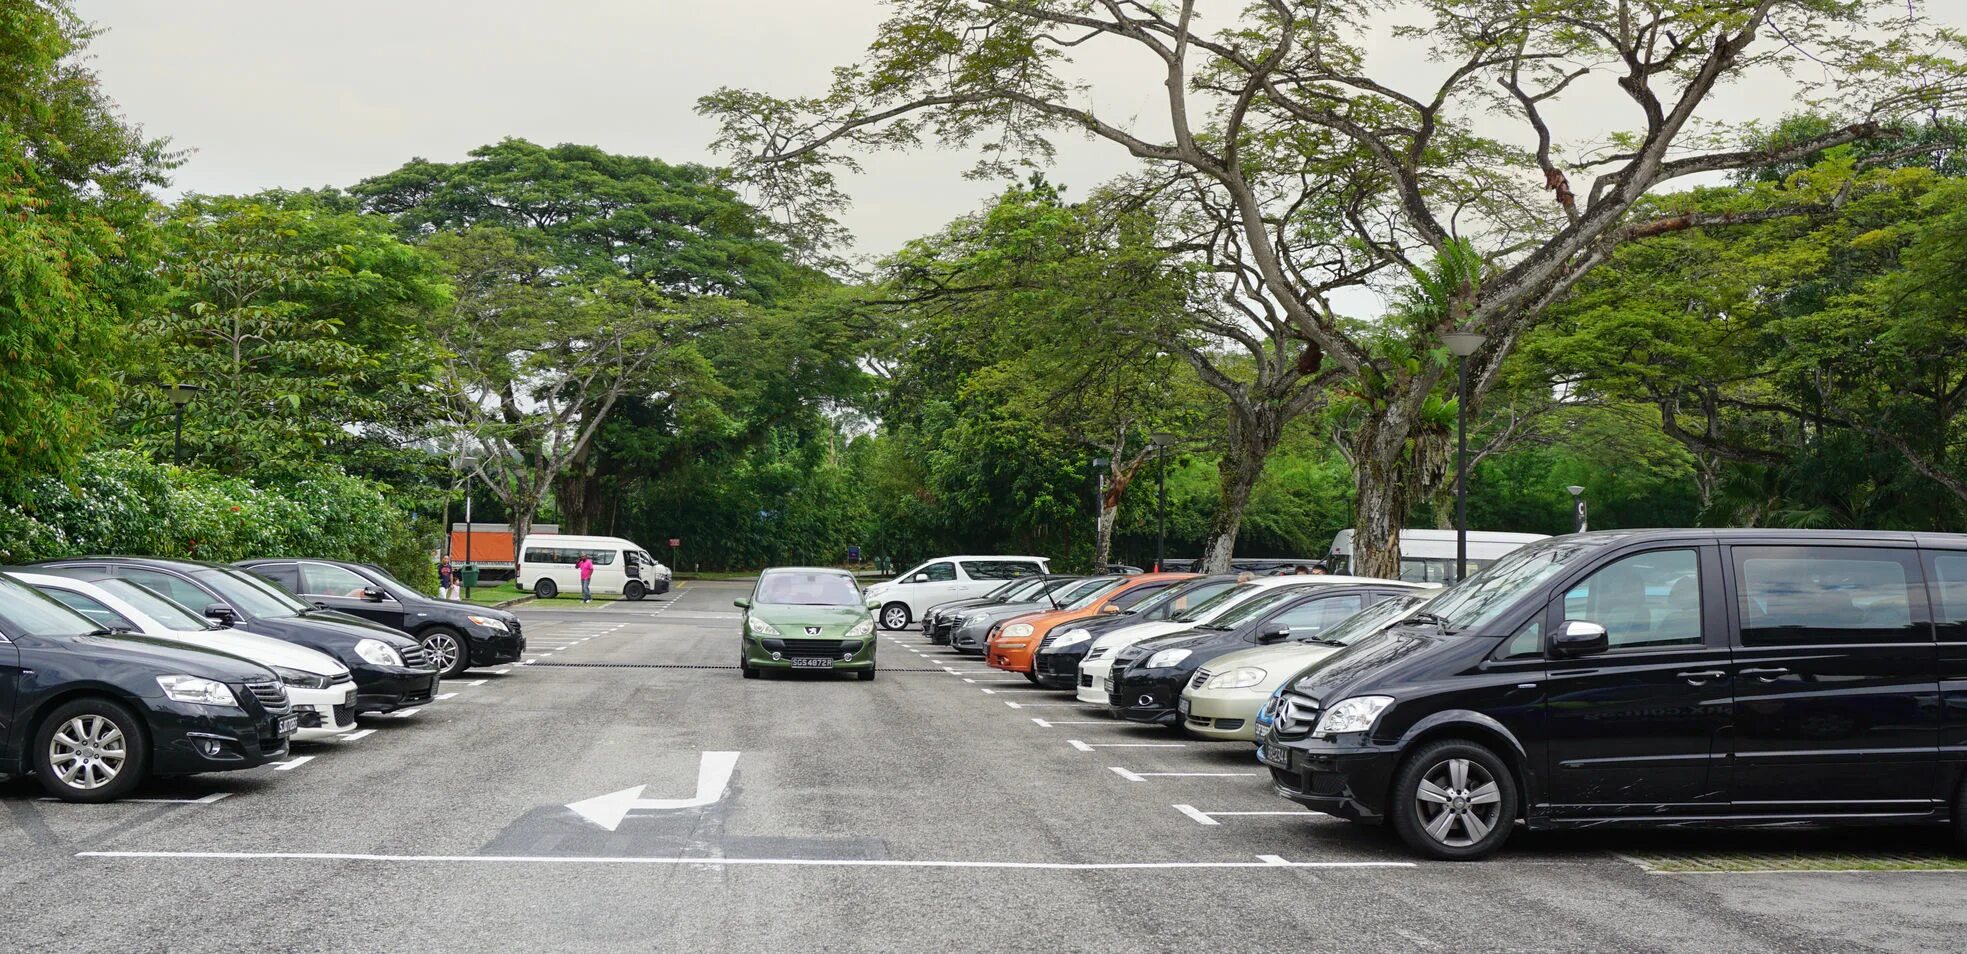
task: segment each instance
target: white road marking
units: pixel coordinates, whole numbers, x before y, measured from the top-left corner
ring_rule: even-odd
[[[493,674],[501,675],[505,675],[510,673],[512,669],[508,668],[493,670]]]
[[[1067,740],[1068,744],[1079,751],[1090,752],[1097,748],[1159,748],[1186,747],[1186,743],[1107,743],[1089,744],[1077,739]]]
[[[980,692],[987,694],[994,694],[997,692],[995,690],[987,688],[980,688]]]
[[[1281,811],[1223,811],[1205,812],[1197,809],[1191,805],[1175,804],[1173,808],[1203,825],[1216,826],[1221,824],[1214,819],[1221,817],[1270,816],[1306,816],[1318,814],[1307,810]]]
[[[456,692],[449,692],[436,695],[433,701],[438,701],[447,700],[455,697],[459,694]]]
[[[615,831],[626,817],[635,810],[676,810],[707,806],[722,799],[741,753],[733,751],[706,751],[701,754],[695,793],[691,798],[671,799],[645,799],[640,797],[646,786],[639,786],[566,805],[580,816],[609,831]]]
[[[1199,824],[1207,826],[1216,826],[1220,824],[1207,814],[1199,811],[1192,806],[1184,804],[1177,804],[1172,807],[1194,820]]]
[[[483,679],[479,679],[467,682],[461,684],[467,687],[475,687],[484,685],[489,680]]]
[[[233,792],[218,792],[197,798],[186,799],[164,798],[122,798],[115,801],[120,804],[170,804],[193,805],[210,805],[231,796]],[[45,796],[36,799],[41,802],[60,802],[56,798]]]
[[[273,763],[274,770],[281,771],[289,771],[313,760],[316,756],[310,755],[293,758],[282,762]]]
[[[1171,778],[1216,778],[1239,777],[1259,777],[1265,774],[1261,772],[1231,772],[1219,773],[1197,772],[1135,772],[1119,767],[1109,766],[1110,770],[1130,781],[1140,782],[1150,778],[1166,777]]]
[[[1230,869],[1269,868],[1326,869],[1411,869],[1418,866],[1413,862],[1367,861],[1325,862],[1291,862],[1274,855],[1260,855],[1256,861],[1073,862],[1041,862],[879,859],[770,859],[757,858],[488,855],[396,855],[322,852],[87,851],[75,853],[77,858],[191,860],[313,860],[339,862],[359,861],[394,863],[656,865],[696,866],[716,868],[745,866],[790,867],[951,868],[1072,871],[1101,870]]]
[[[336,737],[336,741],[347,742],[351,742],[360,740],[373,734],[378,730],[372,729],[364,729],[344,734]]]
[[[1127,781],[1138,782],[1146,781],[1143,777],[1124,768],[1116,766],[1109,766],[1109,770],[1115,773]]]
[[[1006,701],[1006,705],[1015,709],[1049,707],[1068,708],[1083,709],[1082,703],[1022,703]]]
[[[400,719],[404,719],[412,717],[421,711],[419,706],[407,709],[400,710],[390,714],[390,718]]]

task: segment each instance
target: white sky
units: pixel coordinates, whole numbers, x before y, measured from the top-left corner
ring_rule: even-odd
[[[885,11],[873,0],[344,0],[332,3],[281,0],[78,0],[80,14],[107,31],[90,48],[106,88],[132,121],[192,152],[176,176],[176,191],[235,193],[274,187],[343,186],[393,169],[414,156],[453,162],[471,148],[513,135],[545,144],[576,142],[678,162],[716,162],[706,147],[715,129],[692,110],[697,97],[722,85],[740,86],[788,96],[823,92],[832,66],[859,58]],[[968,156],[926,148],[913,154],[866,157],[865,174],[847,183],[856,204],[845,217],[863,255],[880,255],[974,208],[999,185],[962,179]],[[1096,84],[1092,105],[1111,119],[1141,118],[1144,131],[1156,129],[1158,80],[1140,57],[1092,53],[1081,58],[1085,76]],[[1132,163],[1116,146],[1067,138],[1051,175],[1079,195]],[[1774,77],[1730,90],[1721,105],[1731,119],[1779,115],[1791,107],[1792,86]],[[1630,125],[1629,104],[1601,79],[1589,93],[1575,96],[1557,119]],[[1413,48],[1388,40],[1374,44],[1371,64],[1380,75],[1425,77],[1430,70]],[[1940,21],[1967,28],[1967,0],[1929,0],[1928,11]],[[1239,8],[1242,0],[1215,0],[1202,10]]]

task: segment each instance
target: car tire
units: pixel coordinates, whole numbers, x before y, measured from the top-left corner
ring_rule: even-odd
[[[419,640],[433,663],[438,666],[441,678],[455,678],[471,667],[469,643],[461,633],[447,626],[436,626],[424,631]],[[442,648],[447,642],[452,647],[448,652]]]
[[[1039,679],[1035,672],[1031,671],[1022,672],[1022,674],[1032,685],[1039,685]]]
[[[740,666],[743,678],[748,679],[756,679],[760,677],[760,671],[756,668],[751,666],[748,661],[741,657]]]
[[[899,602],[891,602],[882,607],[879,619],[881,627],[893,631],[907,630],[911,616],[910,611],[906,604]]]
[[[1956,851],[1967,855],[1967,773],[1964,773],[1955,795],[1952,808],[1952,828]]]
[[[860,681],[874,681],[876,677],[877,671],[874,667],[861,671],[857,674]]]
[[[49,713],[33,736],[32,764],[40,784],[50,795],[65,802],[100,803],[124,797],[140,783],[148,771],[149,756],[148,741],[139,718],[128,707],[106,698],[84,698],[65,703]],[[62,772],[66,770],[80,777],[99,778],[91,787],[63,781]],[[121,751],[121,762],[102,757],[107,751]],[[65,757],[58,768],[54,748],[59,744]],[[82,745],[57,743],[57,736]],[[111,772],[106,779],[100,779],[96,773]],[[84,764],[75,766],[74,758],[84,758]],[[93,751],[94,757],[81,754]],[[121,742],[121,749],[111,748]]]
[[[1387,813],[1401,839],[1412,849],[1431,858],[1454,861],[1479,860],[1496,852],[1510,835],[1518,814],[1519,796],[1513,776],[1504,760],[1488,747],[1472,741],[1448,739],[1427,744],[1403,761],[1390,791]]]
[[[545,600],[555,598],[558,594],[557,584],[552,580],[545,577],[536,581],[534,588],[534,595],[539,599]]]
[[[627,582],[624,588],[624,596],[626,600],[639,602],[644,599],[648,592],[646,586],[639,581],[632,580]]]

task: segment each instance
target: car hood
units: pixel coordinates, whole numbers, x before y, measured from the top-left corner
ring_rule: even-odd
[[[1352,695],[1363,684],[1384,685],[1398,680],[1398,674],[1389,671],[1400,668],[1404,662],[1443,647],[1445,639],[1432,630],[1410,627],[1396,627],[1363,639],[1320,660],[1316,660],[1289,680],[1293,690],[1315,699],[1326,700]],[[1469,637],[1445,637],[1451,639]]]
[[[287,641],[234,629],[219,629],[193,632],[178,631],[156,634],[153,638],[191,647],[225,653],[264,666],[278,666],[317,675],[338,676],[348,672],[347,668],[328,655]]]
[[[257,682],[275,678],[270,670],[253,662],[221,652],[192,647],[156,637],[130,634],[72,637],[70,645],[106,664],[135,664],[153,668],[160,674],[182,674],[228,682]]]
[[[769,623],[785,637],[794,638],[804,636],[838,636],[847,629],[872,618],[869,610],[858,606],[832,606],[789,604],[754,604],[748,611],[750,617]],[[818,633],[805,632],[812,627],[822,631]]]
[[[1257,693],[1265,694],[1313,664],[1338,652],[1339,647],[1291,642],[1234,651],[1211,659],[1206,666],[1212,673],[1220,673],[1240,668],[1256,668],[1264,671],[1265,679],[1257,685],[1236,690],[1193,690],[1198,693],[1217,691],[1231,691],[1241,694]]]
[[[417,642],[400,631],[341,614],[322,611],[311,611],[297,616],[253,619],[235,627],[246,631],[302,643],[312,648],[326,651],[340,659],[347,659],[338,650],[349,651],[359,639],[375,639],[400,650],[417,646]]]
[[[1112,631],[1098,637],[1091,648],[1102,649],[1115,649],[1133,644],[1143,640],[1187,630],[1192,624],[1167,621],[1159,621],[1136,624]]]

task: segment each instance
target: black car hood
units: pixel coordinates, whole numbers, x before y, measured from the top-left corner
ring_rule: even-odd
[[[399,631],[353,617],[321,611],[310,611],[304,614],[288,617],[263,617],[241,622],[237,627],[242,630],[283,639],[327,652],[347,662],[354,646],[360,639],[376,639],[401,650],[418,644]]]
[[[137,665],[155,669],[160,674],[182,674],[232,683],[265,681],[276,677],[268,668],[232,655],[138,635],[120,634],[60,638],[63,644],[108,666],[119,665]]]
[[[394,646],[418,645],[415,641],[398,630],[361,617],[335,610],[308,610],[295,617],[305,625],[327,627],[339,631],[358,630],[361,637],[382,639]]]
[[[1403,662],[1445,646],[1445,640],[1463,637],[1443,637],[1438,630],[1415,626],[1397,626],[1365,638],[1315,663],[1286,682],[1293,690],[1314,699],[1325,700],[1358,694],[1366,689],[1398,682]]]

